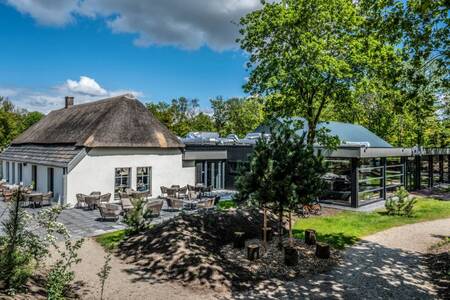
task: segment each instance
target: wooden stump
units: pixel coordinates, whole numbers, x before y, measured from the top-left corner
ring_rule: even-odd
[[[272,228],[268,227],[264,228],[262,228],[261,233],[261,240],[264,240],[264,231],[266,231],[266,238],[267,242],[270,242],[273,238],[273,233]]]
[[[287,246],[284,249],[284,259],[285,265],[290,266],[294,266],[298,264],[299,256],[298,252],[296,251],[298,250],[293,247]]]
[[[247,256],[248,260],[253,261],[257,259],[259,259],[260,255],[260,246],[255,244],[252,244],[247,246]]]
[[[330,247],[328,244],[322,243],[317,243],[316,246],[316,253],[315,253],[318,258],[327,259],[330,257]]]
[[[312,229],[309,229],[305,230],[305,243],[308,245],[315,245],[316,243],[316,231]]]
[[[245,232],[234,232],[234,236],[233,247],[238,249],[242,249],[245,248]]]

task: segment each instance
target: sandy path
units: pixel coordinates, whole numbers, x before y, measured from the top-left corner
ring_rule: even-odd
[[[175,283],[150,283],[142,280],[126,272],[132,265],[124,262],[115,256],[112,256],[111,264],[112,270],[105,287],[104,299],[116,299],[120,300],[129,299],[175,299],[197,299],[201,300],[206,299],[215,299],[215,295],[210,292],[201,290],[195,291]],[[74,268],[76,275],[75,281],[81,281],[86,284],[80,288],[79,294],[81,294],[83,299],[100,299],[100,284],[97,274],[103,266],[104,258],[106,254],[103,248],[92,239],[86,239],[85,243],[80,250],[79,254],[83,261]]]
[[[380,244],[386,247],[393,248],[422,253],[426,253],[430,246],[440,241],[440,236],[450,236],[450,219],[443,219],[432,221],[419,223],[392,228],[364,238],[367,241]]]
[[[361,242],[345,251],[343,262],[329,273],[301,279],[290,282],[285,282],[273,280],[260,283],[252,290],[233,293],[232,299],[301,299],[305,298],[314,299],[437,299],[435,287],[432,283],[423,255],[430,246],[439,240],[436,235],[450,235],[450,219],[445,219],[420,223],[393,228],[367,237]]]

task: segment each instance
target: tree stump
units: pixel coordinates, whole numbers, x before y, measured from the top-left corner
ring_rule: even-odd
[[[257,259],[259,259],[260,255],[260,246],[255,244],[252,244],[247,246],[247,256],[248,260],[253,261]]]
[[[312,229],[309,229],[305,230],[305,243],[308,245],[315,245],[316,243],[316,231]]]
[[[286,266],[294,266],[298,264],[299,256],[297,251],[298,250],[293,247],[287,246],[284,249],[284,261]]]
[[[234,232],[234,236],[233,247],[238,249],[242,249],[245,248],[245,232]]]
[[[322,243],[317,243],[316,246],[316,253],[315,253],[317,257],[322,259],[326,259],[330,258],[330,247],[328,244]]]
[[[264,227],[266,228],[262,228],[261,233],[261,240],[264,240],[264,230],[266,233],[266,241],[269,242],[273,239],[273,232],[271,227]]]

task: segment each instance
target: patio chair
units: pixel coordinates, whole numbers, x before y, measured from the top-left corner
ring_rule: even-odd
[[[164,186],[161,186],[160,188],[161,192],[161,196],[164,197],[168,196],[167,195],[167,190],[168,188]]]
[[[51,200],[53,197],[53,193],[50,191],[42,195],[42,205],[45,205],[50,206],[51,204]]]
[[[120,205],[111,203],[100,203],[98,206],[99,211],[101,216],[102,221],[108,220],[112,220],[117,221],[121,212],[121,210]]]
[[[214,198],[208,198],[208,199],[197,202],[197,208],[199,209],[203,209],[207,210],[215,208],[214,207]]]
[[[43,200],[43,196],[42,194],[40,195],[34,195],[29,197],[29,201],[33,204],[33,208],[40,207],[42,206]]]
[[[93,210],[94,209],[100,204],[100,196],[96,196],[90,195],[89,196],[85,196],[85,201],[89,209]]]
[[[167,198],[174,198],[178,195],[177,194],[178,189],[171,188],[167,188]]]
[[[4,190],[3,193],[3,199],[6,203],[7,202],[11,201],[13,193],[11,190]]]
[[[129,211],[134,208],[134,207],[130,199],[126,193],[119,193],[121,202],[122,208],[125,213]]]
[[[146,209],[150,211],[151,211],[152,216],[159,216],[163,205],[163,200],[155,200],[148,202],[146,205]]]
[[[188,199],[192,201],[193,200],[198,200],[200,195],[200,193],[195,191],[188,191]]]
[[[76,195],[77,202],[76,207],[78,208],[82,208],[86,206],[87,205],[85,199],[86,195],[79,193],[77,194]]]
[[[195,186],[193,186],[188,184],[187,187],[188,191],[195,191]]]
[[[94,191],[90,193],[90,196],[100,196],[101,194],[101,192],[99,191]]]
[[[100,195],[100,203],[107,203],[109,202],[111,197],[111,193],[107,193],[107,194]]]
[[[178,194],[178,198],[180,199],[187,198],[188,195],[187,194],[188,190],[187,187],[183,187],[179,189]]]
[[[180,189],[180,185],[171,185],[171,188],[174,189]]]
[[[167,203],[170,209],[175,210],[180,210],[184,208],[184,201],[180,199],[169,197],[165,200],[167,200]]]

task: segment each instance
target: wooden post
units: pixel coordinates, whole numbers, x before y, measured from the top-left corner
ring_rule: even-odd
[[[242,249],[245,248],[245,233],[243,232],[235,232],[234,235],[235,236],[234,238],[233,247],[238,249]]]
[[[264,234],[266,237],[266,241],[269,242],[273,239],[273,235],[272,228],[270,227],[265,227],[267,228],[262,228],[261,235],[261,240],[264,240]]]
[[[330,246],[327,244],[321,243],[317,243],[316,246],[316,253],[315,253],[318,258],[327,259],[330,257]]]
[[[309,229],[305,230],[305,243],[308,245],[315,245],[316,243],[316,231],[312,229]]]
[[[259,259],[260,255],[259,250],[260,249],[259,245],[253,244],[247,246],[247,256],[248,260],[253,261],[257,259]]]
[[[263,217],[263,245],[265,251],[267,248],[267,210],[265,205],[264,203],[263,212],[264,216]]]

